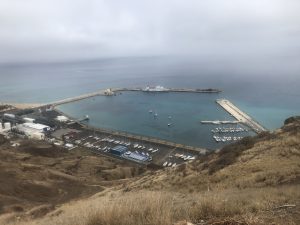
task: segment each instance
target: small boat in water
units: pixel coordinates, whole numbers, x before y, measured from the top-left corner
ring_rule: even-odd
[[[152,114],[154,112],[151,110],[149,110],[149,113]]]

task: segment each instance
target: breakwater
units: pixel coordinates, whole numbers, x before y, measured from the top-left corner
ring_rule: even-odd
[[[224,99],[220,99],[215,102],[218,104],[231,115],[239,122],[244,124],[251,128],[251,129],[257,133],[263,132],[268,130],[265,128],[257,122],[247,114],[242,111],[238,108],[232,103],[228,100]]]
[[[103,95],[109,96],[113,95],[119,92],[126,91],[137,91],[152,92],[154,91],[146,91],[142,88],[111,88],[107,89],[101,90],[94,92],[85,94],[77,96],[64,99],[46,104],[47,105],[52,106],[56,106],[73,102],[78,101],[96,96],[105,96]],[[156,93],[171,92],[181,92],[200,93],[217,93],[221,92],[221,90],[215,89],[199,89],[181,88],[169,88],[162,91],[155,91]]]

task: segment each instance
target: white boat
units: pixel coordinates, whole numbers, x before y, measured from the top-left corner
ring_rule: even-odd
[[[169,90],[170,89],[165,88],[162,86],[157,86],[153,87],[147,86],[147,87],[142,90],[142,91],[147,92],[165,92]]]

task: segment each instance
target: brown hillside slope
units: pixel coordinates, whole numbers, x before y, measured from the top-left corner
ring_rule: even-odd
[[[0,221],[10,224],[25,224],[30,225],[34,224],[99,225],[169,225],[186,220],[198,224],[228,225],[269,224],[286,224],[293,225],[300,224],[300,118],[286,120],[286,125],[281,129],[271,134],[265,133],[253,138],[247,138],[238,143],[226,147],[218,153],[212,154],[191,163],[155,172],[150,172],[138,179],[128,180],[122,184],[103,191],[89,198],[63,205],[44,217],[34,220],[24,216],[19,220],[12,216],[0,217]]]
[[[25,212],[35,207],[45,207],[43,213],[53,210],[56,205],[75,199],[86,197],[103,190],[113,184],[118,184],[127,180],[123,178],[130,178],[135,176],[143,171],[136,166],[126,164],[119,160],[113,160],[108,158],[95,156],[79,148],[75,150],[71,151],[41,142],[17,140],[21,145],[17,147],[12,147],[11,143],[0,136],[0,214],[4,214],[14,212]],[[41,213],[39,213],[33,216],[41,216]]]
[[[233,188],[239,189],[292,184],[300,184],[300,118],[292,123],[286,124],[283,128],[278,130],[273,133],[263,133],[255,137],[249,137],[245,138],[239,142],[225,147],[218,153],[209,155],[201,159],[188,164],[179,166],[174,169],[167,169],[150,176],[146,176],[140,180],[129,184],[128,189],[142,189],[158,190],[162,189],[171,191],[196,192],[208,190],[215,190]]]

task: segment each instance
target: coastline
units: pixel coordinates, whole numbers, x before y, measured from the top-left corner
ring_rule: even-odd
[[[1,103],[1,105],[8,105],[14,107],[14,108],[23,110],[24,109],[31,109],[41,107],[43,106],[43,104],[37,103]]]

